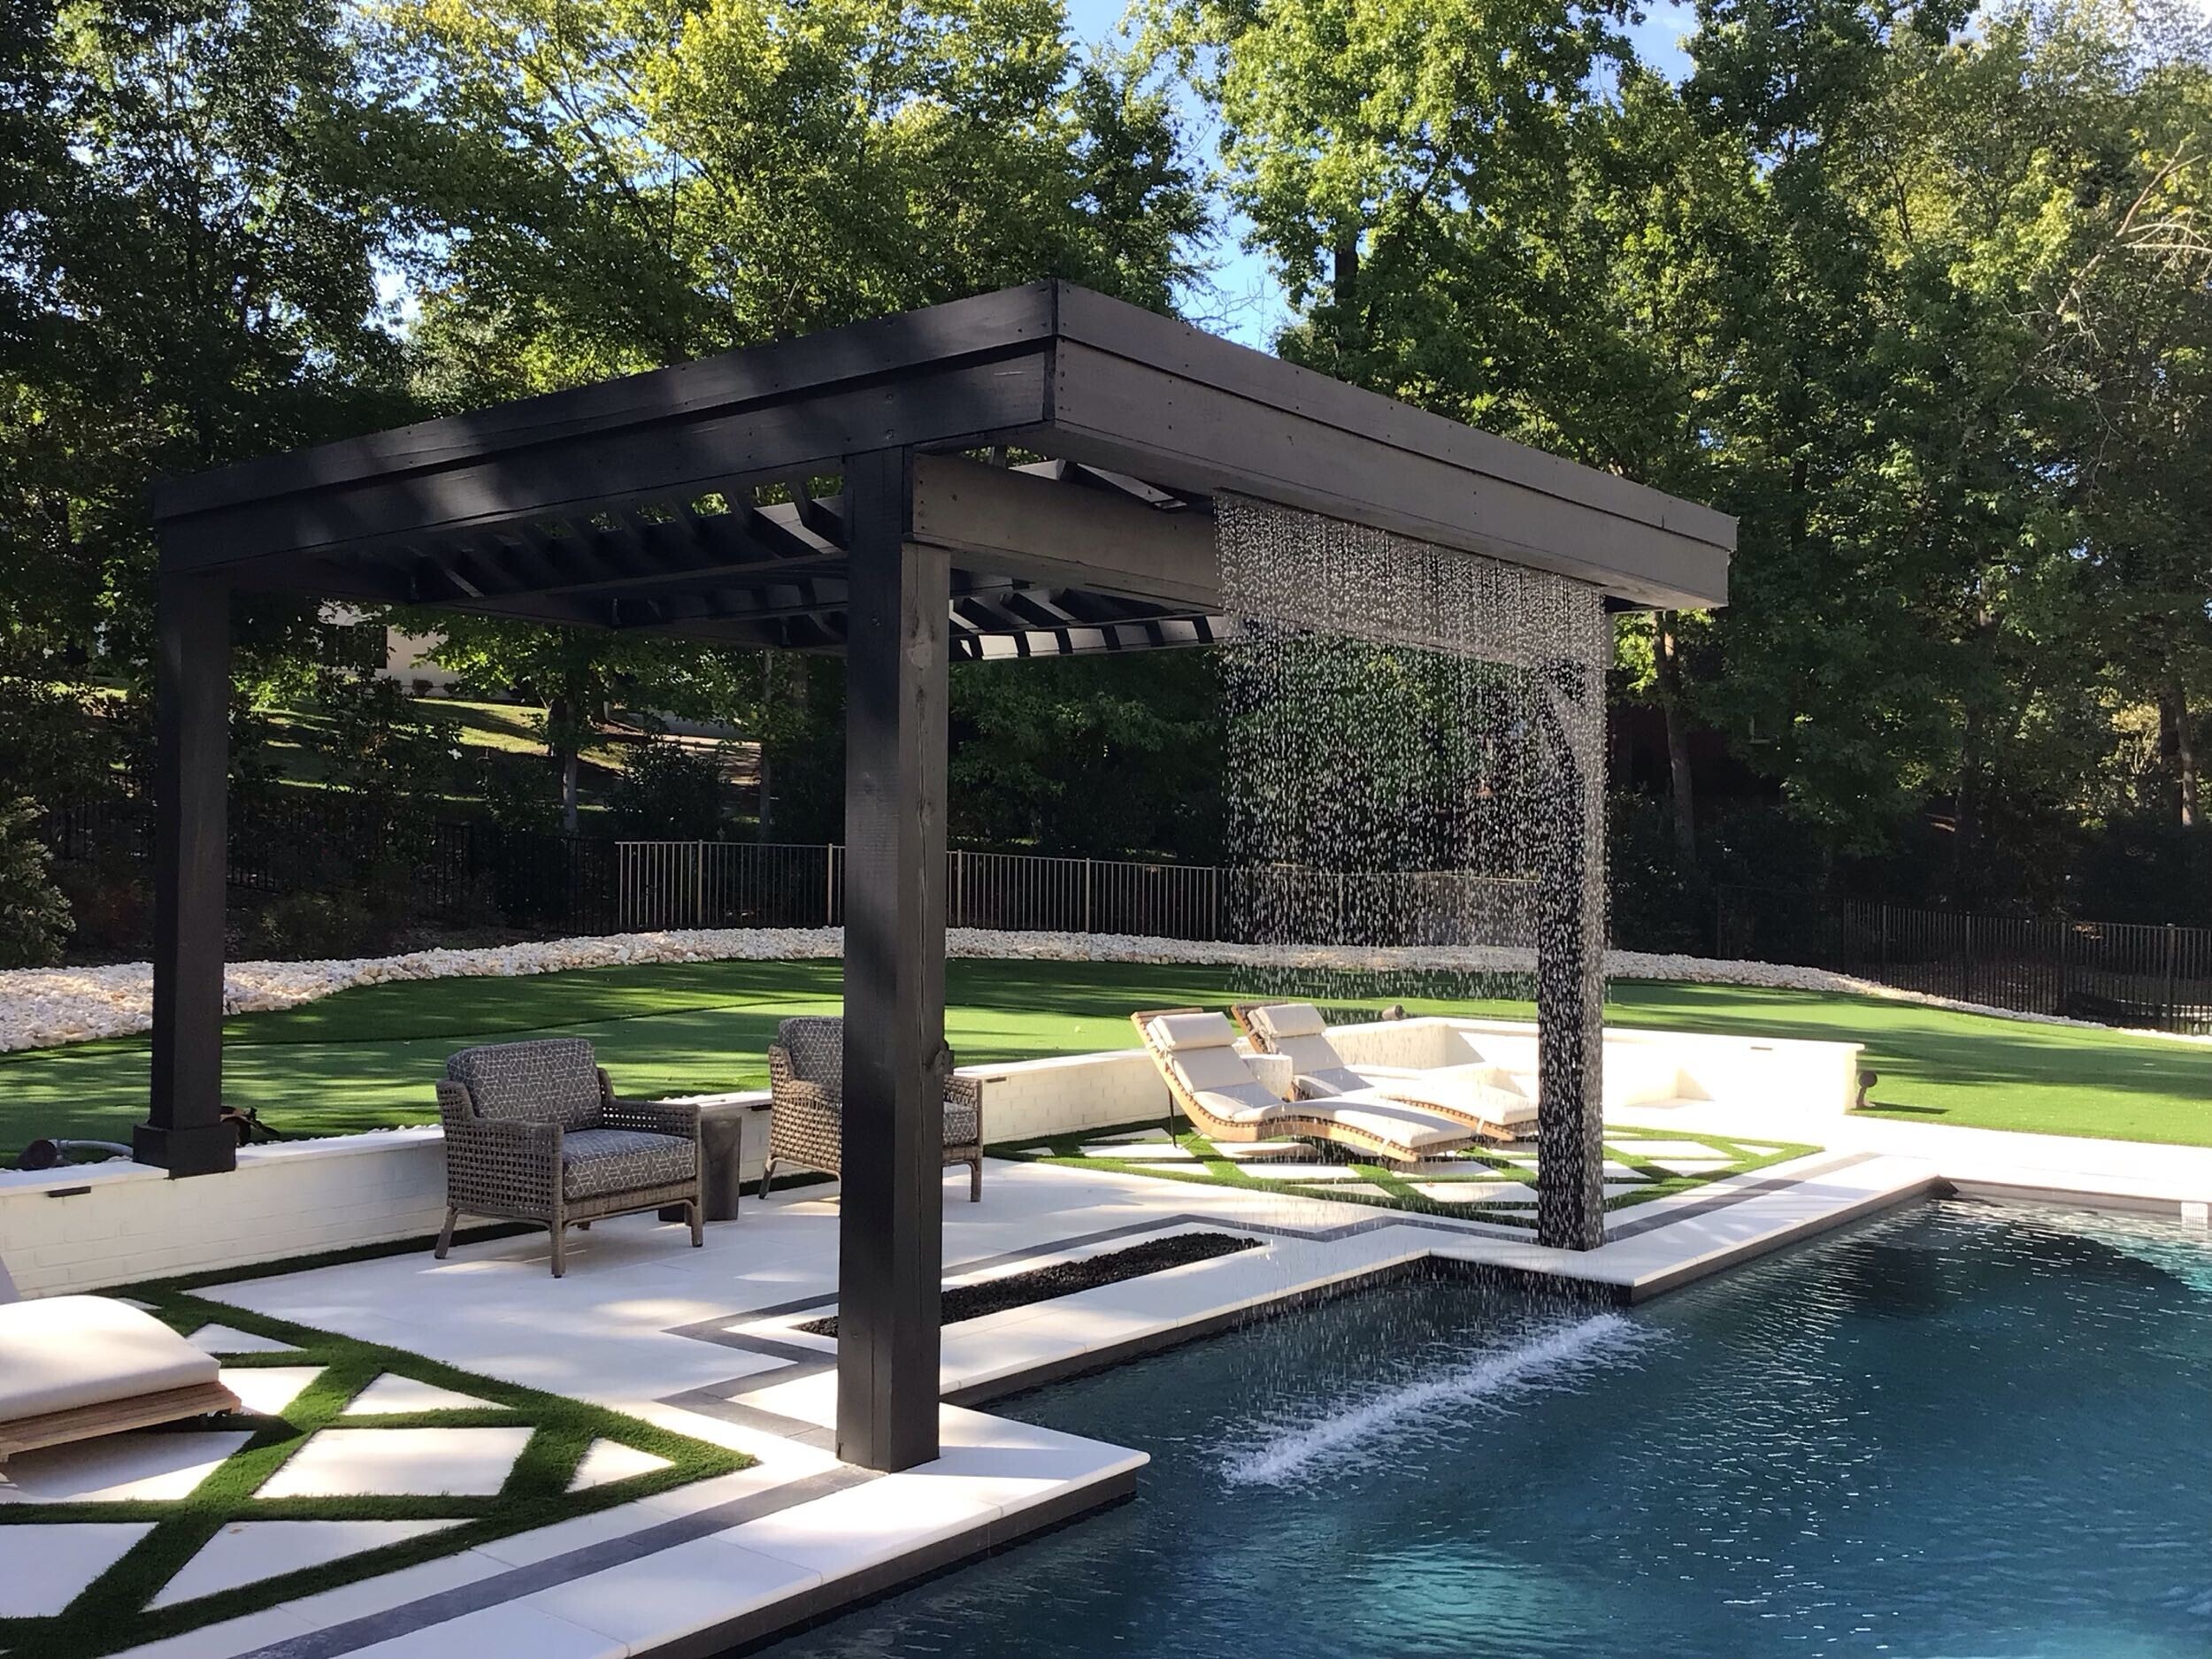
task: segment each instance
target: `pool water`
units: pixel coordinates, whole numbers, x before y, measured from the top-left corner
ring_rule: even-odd
[[[1450,1281],[1415,1281],[1359,1294],[997,1405],[997,1411],[1151,1452],[1136,1501],[840,1618],[774,1648],[775,1655],[1174,1655],[1179,1659],[1766,1655],[1803,1652],[2109,1659],[2212,1655],[2212,1248],[2202,1233],[2093,1216],[1939,1202],[1893,1216],[1623,1313],[1545,1303]]]

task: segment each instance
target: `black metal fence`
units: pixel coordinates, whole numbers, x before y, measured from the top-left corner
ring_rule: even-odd
[[[241,890],[272,897],[345,880],[375,887],[388,910],[426,923],[496,926],[550,934],[707,926],[826,926],[842,920],[842,848],[819,845],[634,841],[505,830],[484,819],[434,820],[381,814],[340,793],[239,797],[230,811],[230,883]],[[1718,889],[1711,954],[1826,969],[1904,989],[2024,1011],[2186,1033],[2212,1033],[2212,928],[1990,916],[1747,887]],[[1341,943],[1458,944],[1510,943],[1531,936],[1527,884],[1443,874],[1426,879],[1436,890],[1412,895],[1406,877],[1367,878],[1125,861],[955,851],[948,854],[947,915],[951,926],[1217,939],[1238,928],[1238,917],[1280,910],[1338,928]],[[142,803],[124,798],[63,807],[46,815],[46,836],[62,859],[148,858],[152,826]],[[1387,880],[1390,903],[1359,887],[1361,880]]]
[[[1718,893],[1715,955],[1830,969],[1894,987],[2026,1012],[2062,1015],[2113,1025],[2194,1033],[2212,1033],[2212,928],[1994,916],[1749,887],[1722,887]]]

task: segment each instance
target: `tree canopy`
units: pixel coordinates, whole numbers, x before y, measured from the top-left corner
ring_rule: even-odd
[[[1206,304],[1209,248],[1232,225],[1280,280],[1292,316],[1272,348],[1323,371],[1733,512],[1742,527],[1727,610],[1625,622],[1615,695],[1663,727],[1671,853],[1686,880],[1776,877],[1759,844],[1905,896],[2187,913],[2212,902],[2201,770],[2212,665],[2212,40],[2186,0],[1700,0],[1684,74],[1640,61],[1621,5],[1540,0],[1145,0],[1115,44],[1079,49],[1059,0],[27,0],[0,21],[0,765],[42,800],[139,754],[151,563],[144,493],[150,479],[1053,274],[1169,311]],[[1100,780],[1156,775],[1160,756],[1204,756],[1217,707],[1209,672],[1181,663],[1149,673],[1102,663],[1028,678],[965,671],[955,693],[961,833],[995,844],[1203,856],[1219,809],[1199,767],[1149,803]],[[764,741],[776,833],[815,833],[833,820],[840,683],[834,665],[435,618],[467,683],[532,699],[557,759],[610,707],[725,715]],[[319,645],[298,608],[261,601],[241,612],[247,680],[296,685]],[[1727,822],[1752,803],[1788,826],[1762,841]]]

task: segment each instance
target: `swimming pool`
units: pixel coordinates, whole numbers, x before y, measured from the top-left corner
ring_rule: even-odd
[[[1176,1655],[1180,1659],[1763,1655],[1802,1652],[2126,1659],[2212,1655],[2212,1248],[2201,1233],[2108,1217],[1943,1202],[1901,1213],[1624,1313],[1552,1305],[1449,1281],[1414,1281],[1360,1294],[995,1406],[996,1411],[1151,1451],[1136,1501],[841,1618],[775,1647],[775,1655]]]

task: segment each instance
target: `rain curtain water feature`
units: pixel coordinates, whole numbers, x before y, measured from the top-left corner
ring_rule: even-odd
[[[1282,949],[1284,964],[1253,975],[1254,991],[1270,996],[1434,995],[1533,997],[1540,1013],[1540,1232],[1560,1244],[1595,1225],[1602,1157],[1599,1110],[1605,911],[1602,673],[1611,657],[1611,626],[1599,590],[1582,582],[1271,503],[1222,494],[1214,503],[1225,611],[1238,621],[1220,647],[1228,723],[1228,864],[1244,872],[1231,895],[1231,936]],[[1346,943],[1376,948],[1372,972],[1297,966],[1300,947]],[[1425,946],[1488,947],[1495,968],[1440,977],[1425,963]]]

